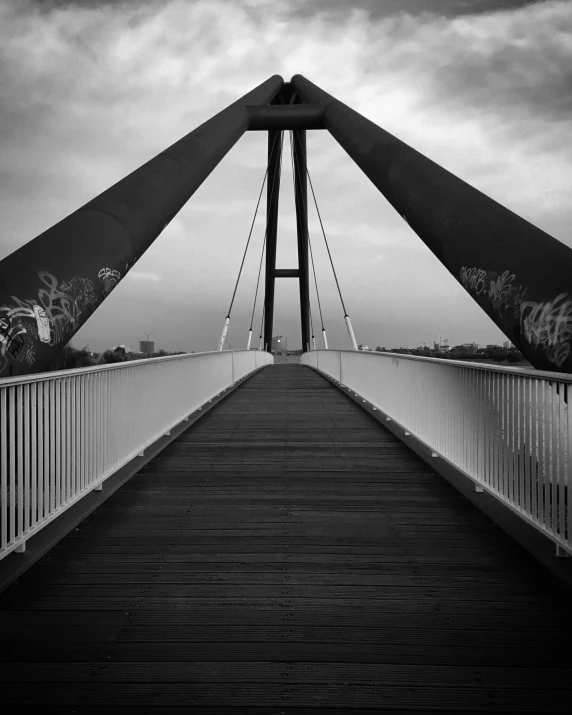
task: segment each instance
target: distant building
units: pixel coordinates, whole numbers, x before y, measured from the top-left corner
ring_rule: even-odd
[[[140,352],[146,355],[155,353],[154,342],[155,341],[140,340],[139,352]]]
[[[479,347],[477,343],[473,342],[474,343],[466,343],[461,345],[462,349],[466,352],[477,352],[478,348]]]
[[[271,351],[272,353],[279,352],[287,352],[287,338],[283,336],[272,336]]]
[[[510,341],[504,341],[503,344],[503,348],[507,349],[511,349],[515,347],[515,345]]]
[[[369,346],[364,344],[360,344],[359,346],[358,344],[358,350],[367,351],[371,350],[370,349]]]

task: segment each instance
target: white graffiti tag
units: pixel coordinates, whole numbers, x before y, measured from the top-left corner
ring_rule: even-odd
[[[30,365],[35,359],[36,341],[53,346],[63,343],[77,330],[81,322],[79,317],[86,313],[91,312],[97,303],[92,279],[75,277],[66,282],[62,282],[58,289],[58,279],[52,274],[46,271],[39,271],[37,275],[40,281],[36,297],[25,299],[12,295],[10,305],[0,305],[0,375],[8,368],[8,357],[13,361],[25,361]]]
[[[500,275],[496,272],[491,270],[487,271],[483,269],[463,267],[460,272],[460,281],[467,291],[479,298],[490,301],[491,307],[500,315],[511,311],[518,320],[520,306],[526,295],[527,291],[526,285],[514,285],[515,275],[506,270]]]
[[[111,269],[107,267],[101,269],[98,273],[98,277],[103,281],[104,287],[104,294],[107,294],[117,285],[121,278],[121,274],[119,271]]]
[[[460,278],[461,282],[466,289],[473,292],[478,296],[486,290],[487,286],[488,272],[482,269],[462,267],[460,274]]]
[[[561,367],[570,353],[572,337],[572,300],[567,293],[561,293],[553,301],[545,301],[538,303],[529,301],[521,303],[521,323],[524,336],[535,347],[544,348],[550,361]]]
[[[50,322],[44,309],[38,305],[34,305],[33,312],[37,322],[38,336],[41,342],[49,343],[51,335]]]

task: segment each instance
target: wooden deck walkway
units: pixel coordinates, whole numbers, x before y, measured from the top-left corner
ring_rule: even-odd
[[[257,373],[159,455],[2,596],[3,655],[1,700],[8,712],[61,713],[150,714],[227,713],[231,715],[424,712],[521,713],[570,713],[572,695],[570,593],[415,455],[333,385],[308,368],[280,364]]]

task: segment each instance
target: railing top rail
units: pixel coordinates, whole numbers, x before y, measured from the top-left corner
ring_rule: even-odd
[[[459,368],[464,367],[478,370],[511,374],[530,378],[572,383],[572,374],[557,372],[537,370],[533,368],[520,368],[478,363],[469,361],[438,358],[420,356],[389,352],[373,351],[358,351],[359,354],[378,357],[383,356],[418,361],[429,362],[437,364],[444,364]],[[356,351],[347,349],[339,350],[328,350],[321,349],[308,352],[342,352],[355,354]]]
[[[188,353],[151,358],[145,358],[137,360],[129,360],[124,362],[104,364],[64,370],[57,370],[39,373],[4,378],[0,378],[0,388],[6,387],[19,384],[27,384],[35,382],[51,380],[109,370],[124,369],[134,366],[144,364],[151,364],[160,363],[171,360],[177,360],[197,357],[205,355],[222,355],[233,353],[256,352],[253,350],[248,351],[244,349],[239,350],[215,351],[211,351]]]

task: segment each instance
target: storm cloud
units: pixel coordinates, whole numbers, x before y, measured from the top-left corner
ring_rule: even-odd
[[[566,0],[533,3],[504,0],[377,2],[313,2],[223,1],[116,2],[0,0],[0,258],[10,253],[143,163],[272,74],[292,75],[299,72],[437,162],[568,245],[572,245],[569,189],[572,178],[572,149],[568,140],[572,115],[572,5]],[[326,133],[314,133],[308,139],[309,163],[341,283],[359,341],[374,345],[418,344],[444,334],[453,342],[498,342],[503,336]],[[147,329],[165,349],[214,349],[227,308],[265,168],[265,138],[253,133],[243,138],[139,262],[136,273],[127,277],[79,333],[75,342],[99,349],[121,342],[132,346]],[[341,312],[315,215],[311,214],[311,231],[330,342],[333,347],[346,345]],[[237,300],[229,338],[236,348],[246,341],[264,225],[259,219]],[[281,208],[279,266],[295,265],[295,228],[291,184],[286,164]],[[299,343],[295,282],[283,281],[277,292],[276,331]]]

